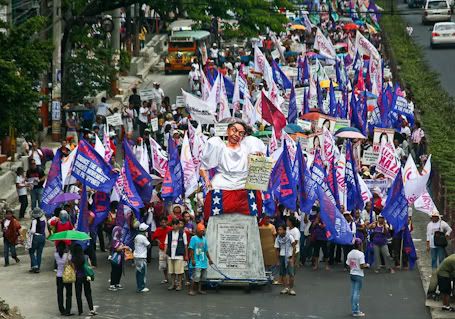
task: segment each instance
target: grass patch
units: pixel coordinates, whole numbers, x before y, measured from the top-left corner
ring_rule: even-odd
[[[412,91],[416,107],[420,110],[423,127],[426,133],[428,141],[428,152],[432,154],[432,160],[433,166],[442,177],[443,183],[447,190],[447,200],[451,208],[455,206],[455,102],[441,86],[438,74],[432,71],[426,63],[421,49],[405,32],[406,25],[401,16],[384,14],[381,20],[381,27],[387,38],[392,52],[399,69],[399,77]],[[454,71],[447,68],[448,73]]]

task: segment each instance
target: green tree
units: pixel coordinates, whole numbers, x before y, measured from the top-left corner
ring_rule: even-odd
[[[34,17],[17,26],[10,27],[4,23],[1,27],[5,28],[5,32],[0,32],[0,81],[0,137],[8,135],[10,127],[17,129],[17,133],[31,134],[37,127],[38,119],[37,112],[37,108],[40,97],[38,89],[36,89],[39,78],[49,68],[52,49],[50,42],[42,40],[39,36],[39,32],[46,26],[46,19],[42,17]]]

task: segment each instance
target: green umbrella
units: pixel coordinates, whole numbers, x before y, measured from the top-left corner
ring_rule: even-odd
[[[253,133],[253,136],[260,138],[261,137],[270,137],[272,135],[272,131],[271,131],[265,130],[267,131],[257,131]]]
[[[72,230],[67,230],[69,231],[65,231],[52,234],[48,239],[52,241],[61,240],[73,240],[82,241],[91,240],[90,236],[86,233],[78,231]]]

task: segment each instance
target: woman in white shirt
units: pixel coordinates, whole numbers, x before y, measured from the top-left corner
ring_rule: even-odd
[[[19,217],[20,219],[24,218],[27,207],[28,207],[27,190],[28,185],[26,181],[25,172],[23,168],[19,167],[16,171],[17,176],[16,179],[16,188],[20,204],[21,204],[19,212]]]
[[[63,274],[66,263],[71,261],[70,255],[67,251],[66,243],[62,241],[57,245],[56,251],[54,255],[57,266],[56,280],[57,288],[57,297],[59,310],[62,316],[71,316],[72,296],[72,283],[63,283]],[[66,303],[64,303],[64,299],[63,294],[64,288],[66,291]]]

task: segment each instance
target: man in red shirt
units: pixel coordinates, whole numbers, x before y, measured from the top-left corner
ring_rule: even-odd
[[[166,253],[164,249],[165,249],[165,241],[168,233],[173,228],[167,225],[167,219],[164,215],[160,219],[160,225],[153,234],[151,240],[157,241],[159,245],[159,270],[163,271],[164,279],[161,283],[163,284],[168,283],[167,259]]]

